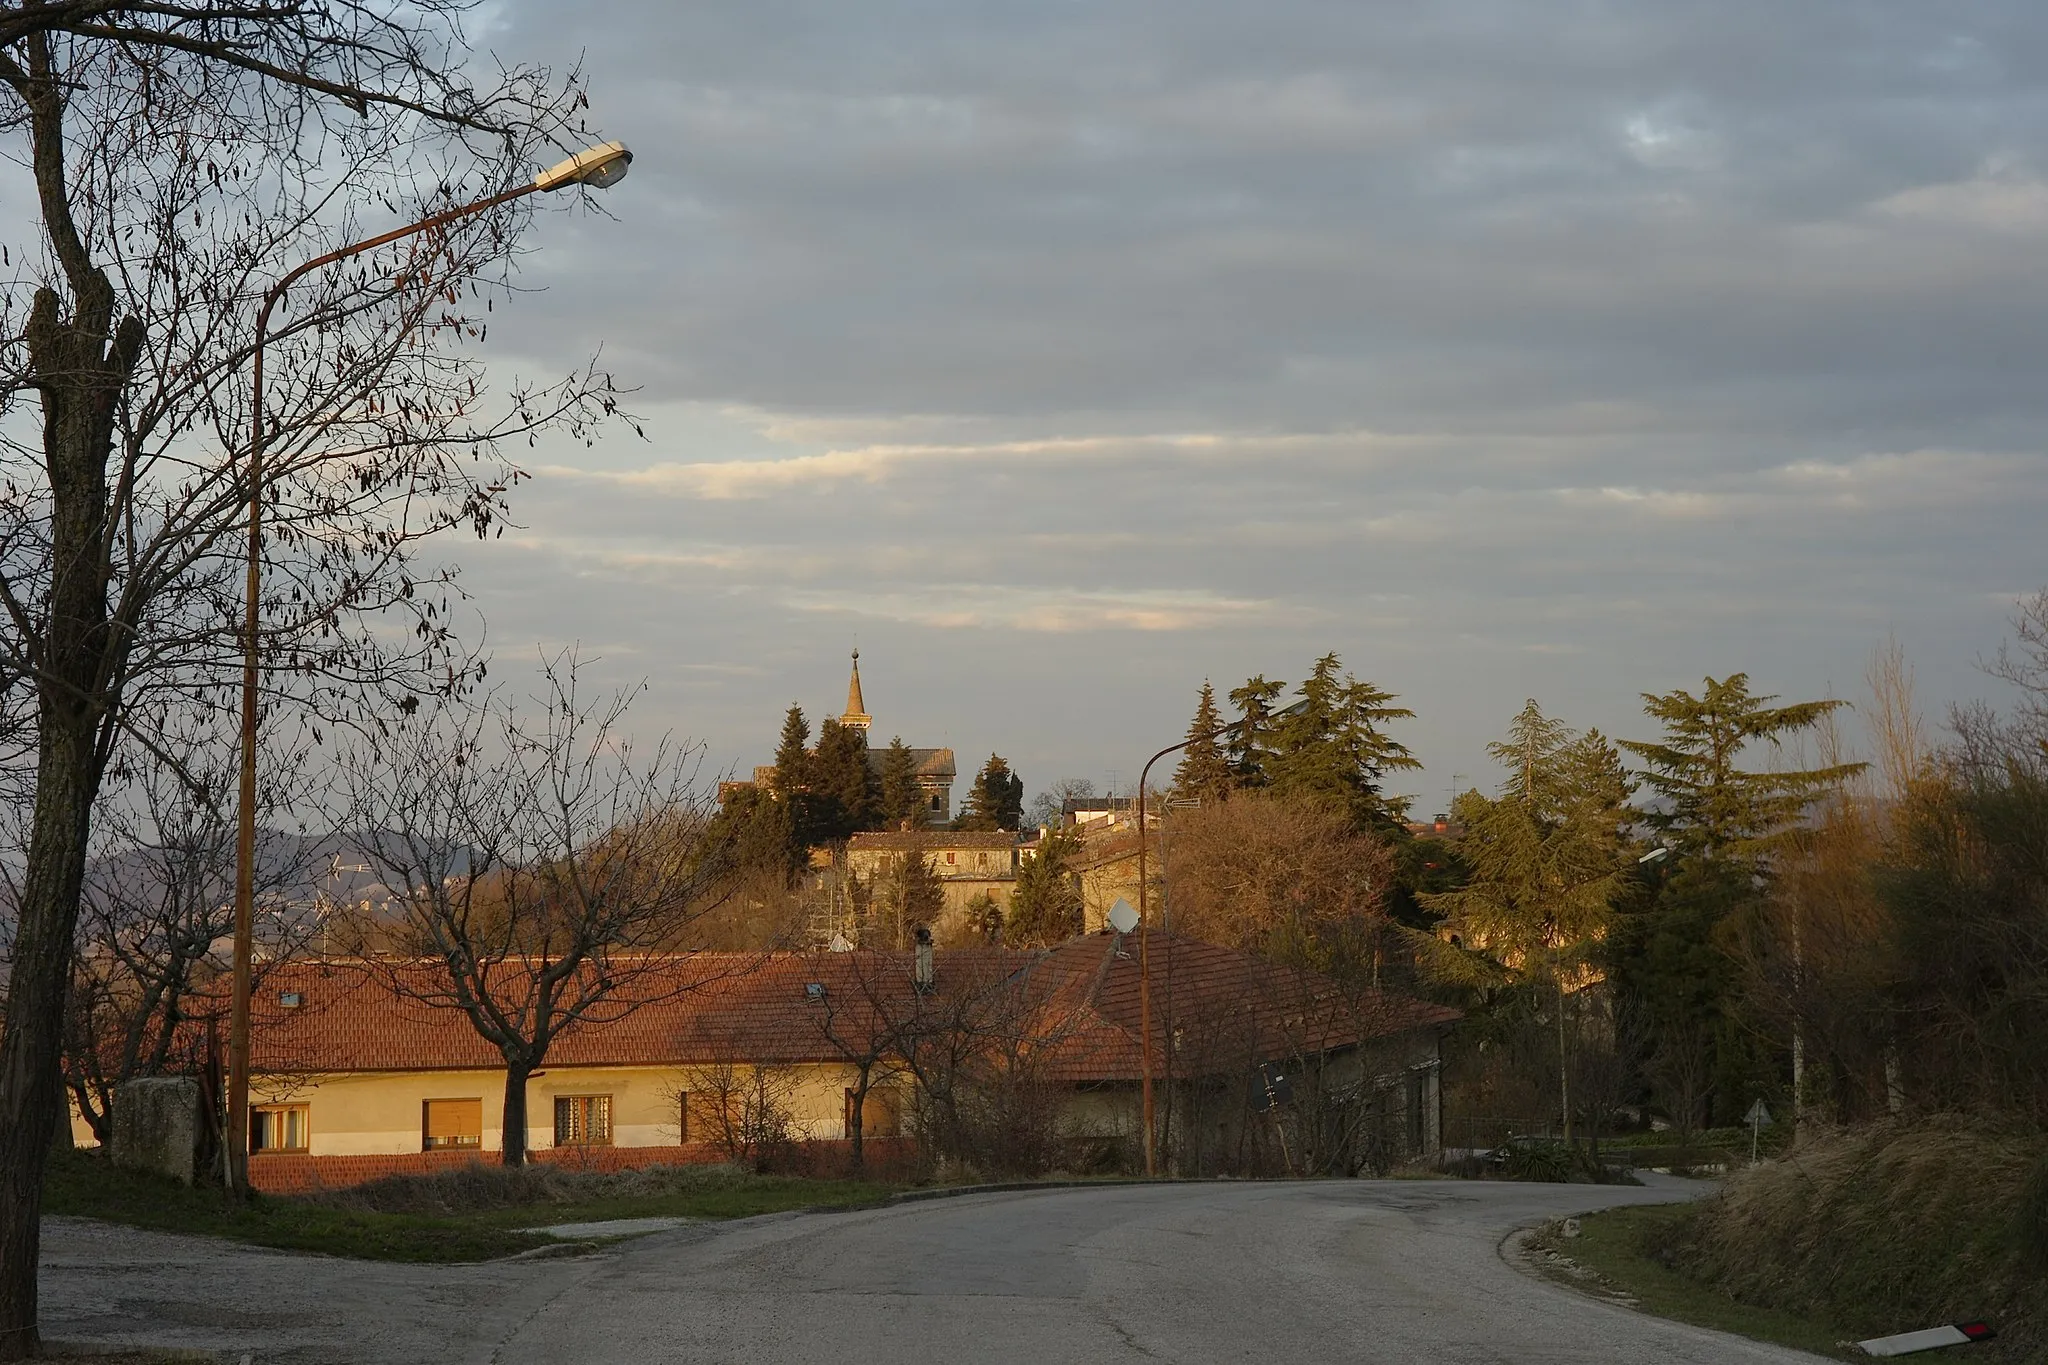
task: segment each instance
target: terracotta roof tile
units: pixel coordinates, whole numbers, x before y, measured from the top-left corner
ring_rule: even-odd
[[[572,1023],[550,1046],[548,1067],[611,1065],[683,1066],[724,1060],[768,1064],[835,1061],[887,1043],[890,1029],[968,1008],[999,1010],[1006,1029],[1025,1040],[1050,1079],[1079,1082],[1136,1079],[1142,1072],[1138,998],[1140,940],[1098,933],[1040,952],[994,949],[945,950],[937,954],[936,992],[922,999],[914,992],[910,954],[861,951],[847,953],[709,954],[642,960],[619,973],[619,999],[641,1002],[623,1016]],[[1169,1027],[1176,1031],[1183,1060],[1199,1051],[1205,1029],[1227,1035],[1233,1052],[1268,1057],[1329,1048],[1452,1021],[1458,1012],[1390,994],[1346,991],[1329,978],[1268,963],[1229,949],[1155,933],[1152,938],[1154,1055],[1162,1055]],[[254,1067],[259,1073],[495,1069],[504,1063],[458,1010],[431,1006],[393,987],[392,969],[343,960],[282,964],[270,970],[253,1005]],[[433,974],[426,966],[395,969],[413,994],[431,989]],[[287,992],[300,997],[296,1008],[279,1003]],[[1239,1064],[1218,1054],[1217,1066]]]

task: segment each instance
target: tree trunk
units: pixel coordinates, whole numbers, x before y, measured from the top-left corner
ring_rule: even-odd
[[[0,1044],[0,1360],[23,1359],[39,1348],[36,1327],[40,1205],[45,1168],[62,1103],[61,1050],[74,930],[83,875],[89,812],[97,782],[94,727],[77,706],[56,714],[44,707],[32,832],[7,996],[5,1037]]]
[[[502,1164],[510,1169],[525,1166],[528,1146],[528,1081],[533,1067],[532,1063],[508,1063],[501,1127]]]
[[[859,1082],[852,1092],[849,1113],[850,1161],[850,1173],[858,1178],[864,1171],[864,1105],[869,1087],[868,1075],[864,1070],[860,1076]]]
[[[63,99],[46,36],[27,43],[33,80],[17,85],[30,109],[34,170],[46,231],[72,294],[68,314],[55,288],[37,289],[24,330],[34,382],[40,393],[50,496],[50,574],[37,659],[37,785],[0,1052],[0,1360],[24,1358],[37,1348],[37,1286],[41,1187],[62,1094],[62,1045],[74,939],[93,806],[103,772],[102,725],[118,698],[129,640],[111,629],[105,542],[110,491],[108,477],[116,406],[146,339],[138,317],[113,325],[116,294],[105,273],[92,265],[71,217],[63,142]]]

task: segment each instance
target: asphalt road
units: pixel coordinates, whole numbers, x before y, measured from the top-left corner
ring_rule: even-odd
[[[1543,1217],[1613,1203],[1671,1200],[1674,1189],[1612,1189],[1457,1182],[1321,1182],[1130,1187],[972,1196],[819,1219],[753,1225],[700,1241],[649,1239],[622,1252],[612,1266],[539,1310],[496,1353],[503,1365],[667,1363],[812,1365],[932,1362],[1385,1362],[1389,1365],[1792,1362],[1817,1358],[1654,1319],[1538,1280],[1502,1260],[1498,1247],[1512,1229]]]
[[[1683,1184],[1638,1189],[1467,1182],[1354,1182],[1117,1186],[966,1196],[851,1213],[792,1215],[675,1229],[574,1259],[435,1268],[314,1258],[58,1218],[45,1221],[44,1330],[50,1338],[179,1346],[252,1356],[255,1365],[391,1365],[428,1359],[494,1365],[661,1365],[668,1362],[769,1365],[929,1362],[1388,1362],[1392,1365],[1592,1365],[1596,1362],[1757,1365],[1818,1358],[1658,1320],[1544,1282],[1502,1260],[1500,1244],[1509,1231],[1551,1215],[1685,1196]]]

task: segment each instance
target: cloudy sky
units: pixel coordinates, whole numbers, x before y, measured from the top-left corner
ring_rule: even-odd
[[[578,640],[614,681],[647,680],[638,725],[701,737],[720,766],[765,761],[784,706],[836,713],[856,643],[879,736],[1008,756],[1033,789],[1068,773],[1128,787],[1146,754],[1180,736],[1202,679],[1298,678],[1326,650],[1418,711],[1398,732],[1428,767],[1405,785],[1430,809],[1529,695],[1572,723],[1645,736],[1637,695],[1745,669],[1765,692],[1857,695],[1869,651],[1894,631],[1916,664],[1926,707],[1999,694],[1973,664],[1997,645],[2015,598],[2047,582],[2048,432],[2048,11],[2033,3],[1529,3],[820,3],[501,0],[477,40],[511,61],[583,52],[597,121],[639,156],[604,217],[551,213],[537,225],[524,298],[490,337],[505,368],[560,373],[598,346],[646,419],[646,433],[536,451],[516,534],[461,555],[502,659]]]

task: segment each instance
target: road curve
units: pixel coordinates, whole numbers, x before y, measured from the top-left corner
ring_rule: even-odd
[[[1497,1249],[1510,1230],[1548,1216],[1619,1203],[1670,1202],[1677,1187],[1635,1189],[1472,1182],[1347,1181],[1113,1187],[976,1195],[845,1214],[758,1220],[717,1232],[692,1229],[635,1242],[537,1308],[491,1355],[497,1365],[698,1365],[897,1365],[906,1359],[939,1362],[1336,1362],[1396,1365],[1586,1365],[1595,1362],[1719,1365],[1813,1361],[1820,1358],[1653,1318],[1550,1285],[1505,1264]]]

